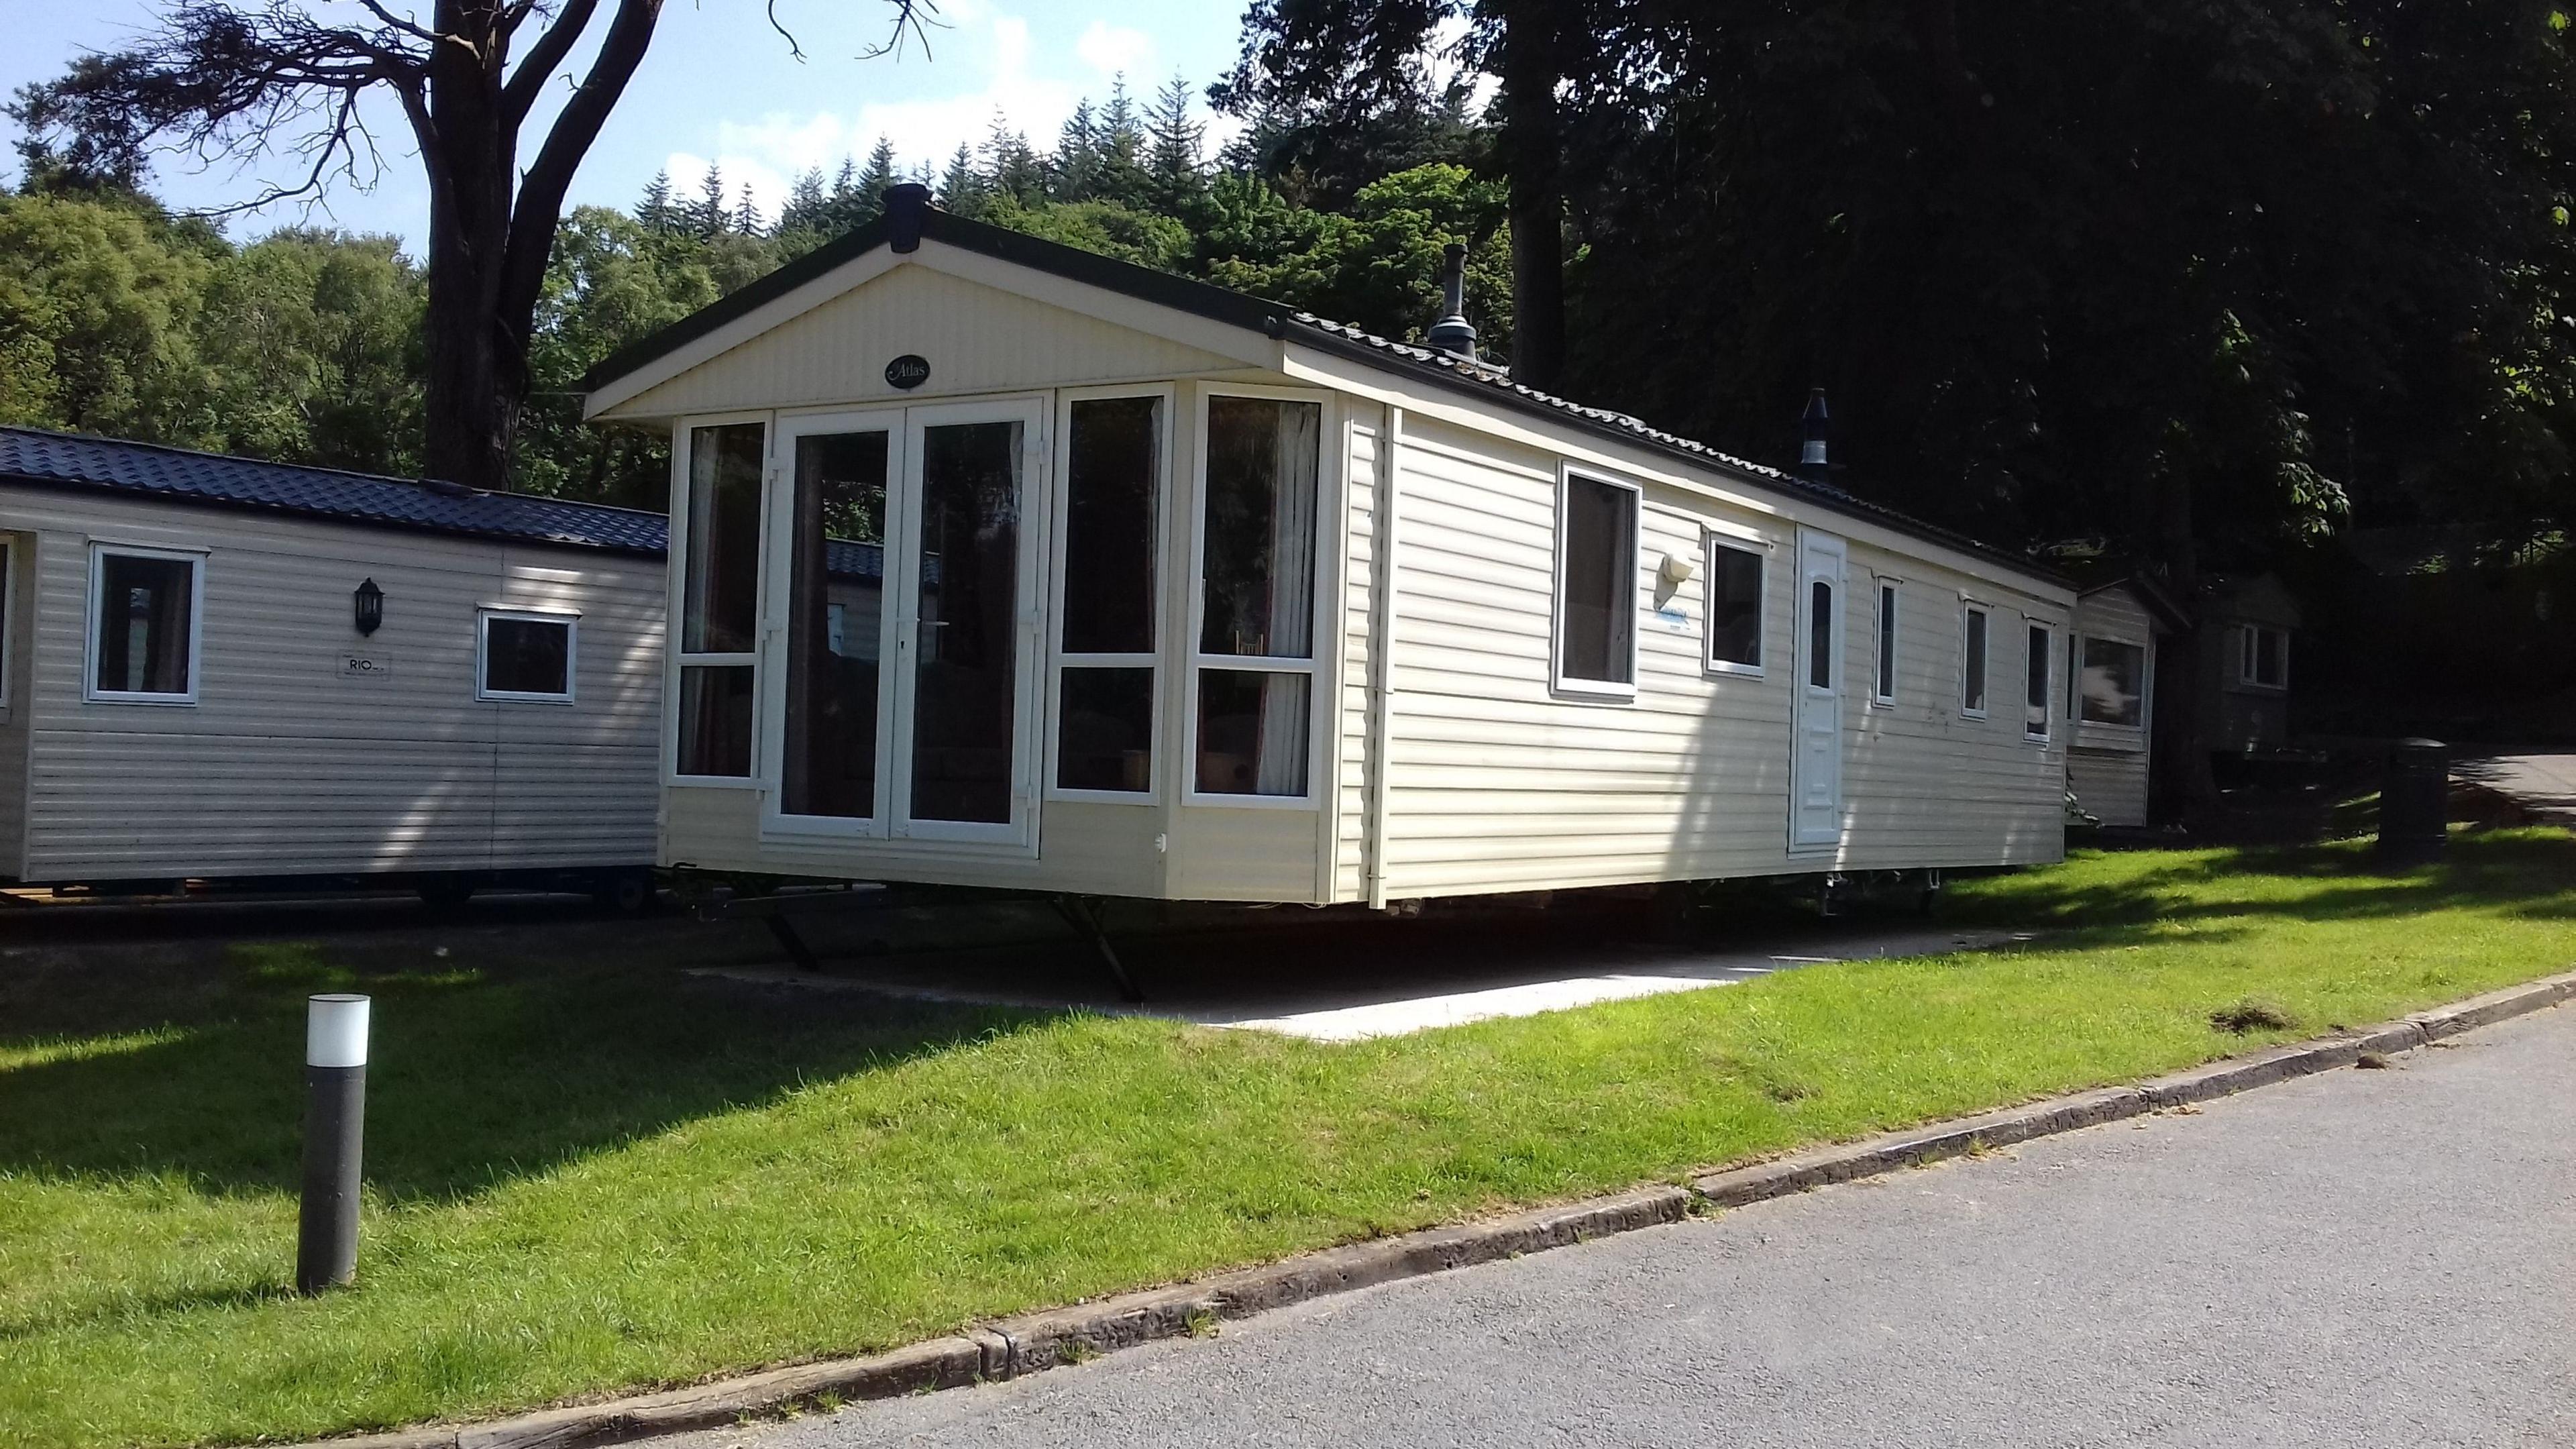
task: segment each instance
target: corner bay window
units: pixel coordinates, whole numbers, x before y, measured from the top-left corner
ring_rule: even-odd
[[[1571,472],[1564,481],[1559,514],[1558,635],[1557,680],[1560,686],[1580,690],[1608,687],[1607,692],[1623,694],[1634,690],[1638,490]]]
[[[1708,550],[1707,615],[1709,666],[1723,671],[1759,673],[1762,666],[1762,612],[1765,560],[1759,551],[1712,540]]]
[[[1207,398],[1201,551],[1202,580],[1194,782],[1201,793],[1303,798],[1308,792],[1308,771],[1321,408],[1317,402],[1216,395]]]
[[[193,703],[195,696],[194,661],[198,578],[204,560],[198,555],[102,546],[93,548],[90,632],[90,695],[93,699],[156,703]]]
[[[680,614],[678,727],[674,769],[680,775],[746,778],[751,774],[760,518],[766,436],[763,424],[749,422],[693,427],[688,439]]]
[[[1062,584],[1058,614],[1060,675],[1055,784],[1059,789],[1141,794],[1152,789],[1157,539],[1162,470],[1162,398],[1154,396],[1079,399],[1068,404]]]
[[[2145,720],[2146,650],[2139,644],[2088,636],[2082,639],[2078,715],[2082,723],[2141,728]]]

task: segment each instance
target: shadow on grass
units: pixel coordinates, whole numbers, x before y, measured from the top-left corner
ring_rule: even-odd
[[[2517,830],[2455,834],[2442,861],[2417,867],[2382,867],[2366,840],[2198,851],[2167,866],[2105,881],[2080,868],[2003,878],[1950,904],[1944,918],[1965,922],[2082,928],[2256,917],[2320,922],[2399,918],[2439,909],[2480,908],[2538,919],[2576,919],[2576,837],[2559,831]],[[2246,884],[2243,892],[2222,889],[2229,880]]]
[[[58,1040],[15,1069],[0,1068],[0,1172],[47,1178],[176,1175],[203,1191],[295,1192],[299,1179],[303,997],[313,990],[363,989],[375,1000],[366,1143],[368,1185],[393,1200],[463,1197],[711,1115],[772,1101],[802,1085],[881,1068],[1050,1020],[1044,1014],[764,988],[661,969],[582,968],[497,978],[470,971],[357,971],[331,964],[310,945],[237,946],[222,990],[195,990],[175,1028],[129,1037]],[[149,1004],[137,1002],[135,1020],[151,1019]]]

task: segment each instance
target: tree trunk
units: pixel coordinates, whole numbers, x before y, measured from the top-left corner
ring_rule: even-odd
[[[509,484],[518,411],[526,393],[528,370],[524,340],[515,341],[501,319],[503,269],[511,230],[519,128],[503,93],[508,42],[502,15],[506,0],[438,0],[437,28],[442,34],[479,37],[480,45],[440,44],[429,53],[425,103],[413,112],[415,132],[426,130],[423,159],[431,184],[426,351],[424,462],[429,476],[481,489],[504,490]]]
[[[1552,6],[1545,0],[1518,0],[1506,10],[1501,41],[1501,152],[1507,175],[1513,270],[1512,380],[1530,388],[1553,392],[1559,386],[1564,354],[1562,138],[1557,94],[1561,79]]]

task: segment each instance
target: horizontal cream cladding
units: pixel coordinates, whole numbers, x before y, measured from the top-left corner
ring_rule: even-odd
[[[0,487],[0,526],[37,534],[31,657],[11,709],[29,731],[24,877],[39,880],[564,867],[647,863],[652,856],[657,801],[664,569],[657,557],[469,539],[220,508],[176,506],[78,490]],[[85,701],[83,683],[92,543],[204,552],[197,704],[184,706]],[[578,613],[573,705],[476,700],[477,609],[488,606]],[[382,628],[363,640],[352,626],[352,590],[368,577],[386,593]],[[352,678],[342,662],[353,654],[373,662],[375,673]]]
[[[21,874],[25,839],[25,810],[28,770],[26,701],[34,594],[34,535],[0,532],[0,547],[10,548],[5,598],[0,598],[0,877]]]
[[[2024,618],[2045,624],[2063,640],[2063,605],[1907,556],[1852,543],[1844,590],[1844,834],[1837,849],[1791,855],[1787,845],[1796,523],[1792,503],[1774,515],[1727,508],[1695,493],[1649,484],[1640,518],[1638,690],[1632,702],[1562,696],[1551,689],[1557,458],[1408,413],[1396,456],[1395,590],[1384,868],[1390,898],[1818,870],[2053,861],[2062,852],[2063,719],[2044,743],[2023,735]],[[1704,540],[1711,528],[1761,542],[1767,553],[1762,677],[1713,674],[1705,668]],[[1963,595],[1993,609],[1991,708],[1981,721],[1959,711]],[[1897,702],[1871,706],[1877,578],[1900,587]],[[1695,573],[1666,603],[1685,615],[1677,628],[1652,609],[1652,578],[1666,554],[1692,563]],[[1367,869],[1367,837],[1344,826],[1335,895],[1353,899]],[[1343,741],[1366,739],[1367,692],[1345,690]],[[1347,617],[1365,632],[1364,585],[1355,566]],[[1366,768],[1345,771],[1344,788],[1368,782]],[[1810,522],[1837,533],[1832,514]]]
[[[1156,379],[1240,368],[1241,362],[1172,340],[1034,300],[916,262],[906,262],[602,412],[607,418],[641,418],[1008,391],[1033,386]],[[927,360],[931,376],[917,391],[894,388],[884,377],[889,361],[909,353]]]

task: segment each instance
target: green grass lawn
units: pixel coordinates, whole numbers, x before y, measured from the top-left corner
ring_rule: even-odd
[[[1957,888],[1950,917],[2051,928],[2026,950],[1809,968],[1752,983],[1341,1047],[1143,1020],[898,1006],[859,996],[766,993],[652,966],[544,968],[377,962],[308,947],[237,948],[225,971],[63,983],[0,998],[0,1444],[166,1444],[305,1436],[512,1409],[558,1398],[900,1344],[988,1317],[1523,1203],[1588,1194],[1789,1147],[2183,1066],[2284,1037],[2375,1020],[2561,969],[2576,957],[2576,841],[2554,831],[2463,835],[2445,866],[2382,876],[2359,847],[2112,854]],[[290,1296],[302,995],[354,984],[378,998],[361,1286],[314,1302]],[[2289,1011],[2295,1030],[2235,1037],[2212,1028],[2209,1013],[2253,995]]]

